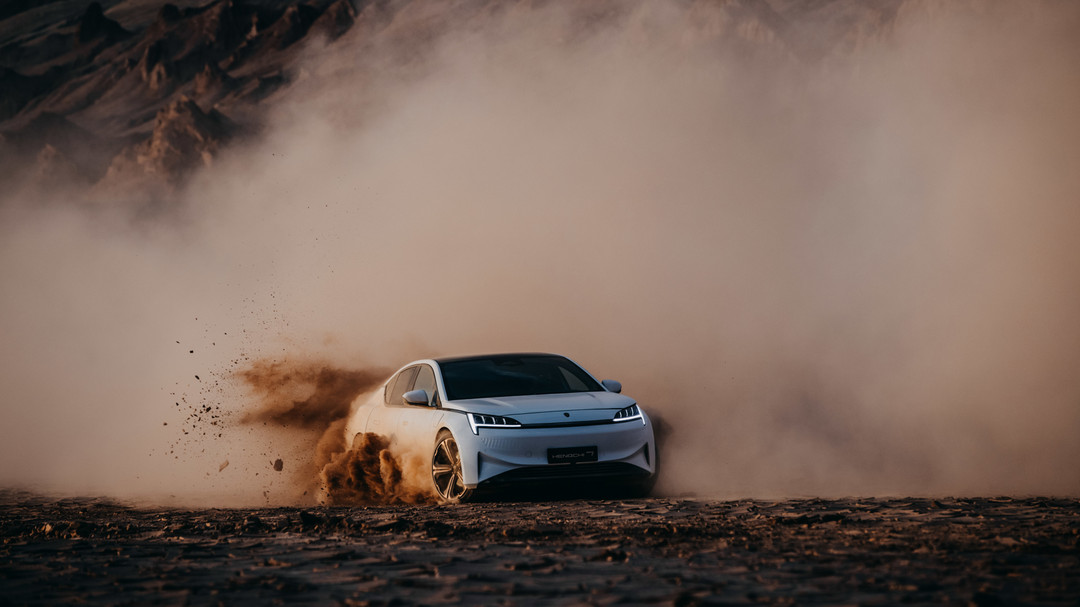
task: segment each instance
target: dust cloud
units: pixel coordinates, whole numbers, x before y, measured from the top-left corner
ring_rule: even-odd
[[[390,375],[391,370],[351,370],[339,369],[326,362],[259,359],[236,372],[258,405],[246,411],[240,420],[242,424],[272,423],[285,427],[291,426],[323,432],[336,422],[345,419],[355,398],[378,385]]]
[[[787,39],[719,4],[665,2],[517,5],[502,11],[457,13],[438,3],[425,14],[399,14],[379,39],[364,38],[361,26],[334,46],[312,50],[288,97],[267,109],[271,128],[259,140],[234,147],[194,179],[172,210],[134,216],[124,208],[54,202],[5,206],[0,237],[3,408],[0,412],[1,481],[78,491],[273,501],[303,499],[265,461],[315,461],[312,442],[243,434],[193,443],[181,458],[160,448],[176,438],[170,407],[181,397],[224,404],[243,416],[243,388],[234,377],[258,360],[314,357],[337,369],[392,369],[414,357],[519,350],[565,353],[602,378],[614,378],[670,428],[659,491],[724,497],[821,495],[1080,494],[1080,315],[1080,84],[1077,4],[903,2],[887,22],[849,32],[831,44],[828,23],[788,23]],[[337,393],[339,406],[371,376],[361,371]],[[330,435],[318,453],[340,453]]]
[[[428,478],[427,451],[414,445],[392,442],[390,438],[366,432],[346,442],[345,425],[351,412],[371,395],[393,371],[376,369],[350,370],[337,368],[329,361],[285,359],[259,359],[244,365],[233,374],[242,384],[248,403],[237,421],[239,427],[259,427],[272,443],[290,445],[297,456],[290,464],[287,484],[292,490],[281,492],[278,497],[299,503],[312,501],[335,505],[418,503],[432,502],[434,496]],[[286,462],[279,458],[273,462],[273,470],[282,473]]]
[[[328,483],[324,471],[336,457],[340,467],[345,468],[344,460],[354,452],[344,444],[344,426],[356,400],[367,397],[391,372],[375,369],[358,371],[337,368],[327,361],[299,359],[286,356],[279,359],[259,359],[246,363],[232,374],[239,380],[244,392],[246,405],[237,419],[237,427],[246,428],[257,427],[265,440],[278,445],[289,445],[294,456],[290,462],[286,485],[291,485],[291,501],[303,502],[307,496],[327,496]],[[376,498],[368,499],[354,488],[352,502],[375,502],[390,495],[388,488],[400,484],[401,470],[386,444],[380,449],[388,452],[381,457],[388,472],[388,480],[380,482]],[[347,501],[338,482],[328,494],[339,502]],[[272,464],[274,472],[283,472],[285,465],[284,459],[278,458]],[[374,450],[375,474],[379,472],[380,450]],[[360,456],[351,458],[357,462],[368,462]],[[389,478],[392,471],[397,477]]]

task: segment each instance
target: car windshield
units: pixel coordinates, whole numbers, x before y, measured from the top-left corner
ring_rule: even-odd
[[[602,387],[581,368],[564,357],[548,355],[497,355],[493,356],[445,361],[440,363],[447,398],[451,400],[598,391],[603,391]]]

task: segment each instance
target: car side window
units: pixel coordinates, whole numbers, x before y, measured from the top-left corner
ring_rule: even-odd
[[[385,404],[391,404],[391,396],[393,392],[396,383],[403,373],[404,372],[400,372],[388,380],[384,389],[384,400]]]
[[[404,393],[410,390],[419,368],[420,367],[414,366],[404,370],[398,375],[391,393],[389,404],[394,405],[402,405],[402,397]]]
[[[429,403],[432,403],[433,396],[437,394],[437,386],[434,372],[429,365],[420,365],[418,373],[413,385],[413,390],[424,390],[427,395]]]

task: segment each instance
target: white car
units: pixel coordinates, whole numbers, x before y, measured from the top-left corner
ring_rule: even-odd
[[[478,487],[582,479],[590,484],[610,482],[639,494],[647,492],[656,477],[656,451],[653,428],[648,416],[633,399],[621,394],[621,383],[610,380],[600,382],[568,358],[552,354],[500,354],[419,360],[406,365],[351,415],[345,430],[349,442],[359,433],[370,432],[386,436],[398,444],[430,449],[431,479],[442,501],[455,502],[471,498]]]

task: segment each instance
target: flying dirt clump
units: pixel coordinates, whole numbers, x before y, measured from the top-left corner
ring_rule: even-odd
[[[436,500],[432,490],[423,484],[422,458],[408,453],[398,455],[391,451],[391,442],[387,437],[373,433],[363,433],[356,436],[349,450],[332,455],[319,474],[323,483],[324,501],[329,505],[431,503]]]

